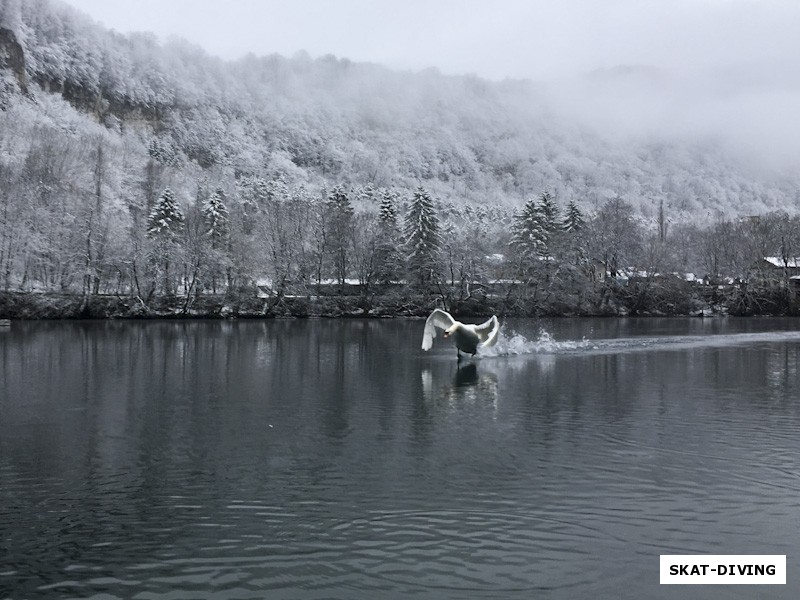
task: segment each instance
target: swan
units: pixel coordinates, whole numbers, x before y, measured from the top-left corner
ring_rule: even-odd
[[[474,356],[479,348],[494,346],[497,340],[500,327],[496,316],[492,316],[489,320],[479,325],[462,323],[456,320],[447,312],[437,308],[428,317],[425,324],[422,343],[422,350],[426,351],[431,348],[435,337],[437,327],[444,330],[443,337],[447,338],[452,336],[456,345],[458,358],[461,359],[461,352]]]

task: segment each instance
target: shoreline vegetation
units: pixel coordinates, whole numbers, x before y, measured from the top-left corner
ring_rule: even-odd
[[[585,216],[573,201],[562,210],[547,190],[507,221],[505,235],[493,235],[484,225],[488,220],[485,211],[464,223],[445,211],[442,220],[436,202],[422,186],[403,200],[395,190],[369,191],[374,209],[357,212],[349,200],[355,192],[337,186],[321,199],[266,196],[251,216],[237,212],[239,226],[252,219],[252,230],[235,227],[221,191],[183,212],[168,188],[148,216],[132,229],[132,243],[110,252],[110,232],[98,246],[93,225],[86,234],[84,250],[65,254],[34,252],[30,242],[17,254],[0,245],[0,260],[5,266],[0,302],[0,319],[419,317],[438,307],[458,317],[509,317],[799,315],[800,263],[793,241],[800,235],[800,217],[774,213],[694,230],[707,238],[670,234],[664,211],[659,211],[658,228],[652,232],[633,218],[631,206],[620,198],[609,199],[595,214]],[[708,274],[699,278],[686,267]]]
[[[401,294],[396,290],[371,296],[336,293],[331,289],[321,294],[274,296],[259,295],[258,289],[222,294],[201,294],[188,299],[184,296],[153,296],[146,304],[141,298],[123,295],[84,295],[72,293],[32,292],[0,292],[0,320],[227,319],[314,318],[398,318],[427,316],[433,308],[444,307],[456,316],[480,318],[493,314],[507,318],[568,317],[642,317],[793,316],[800,315],[800,309],[794,295],[779,287],[713,286],[698,284],[692,285],[677,279],[666,283],[641,282],[622,284],[607,281],[580,297],[534,299],[516,294],[512,285],[502,296],[479,294],[459,301],[440,296]]]
[[[507,317],[799,315],[800,263],[793,241],[800,236],[800,218],[777,213],[709,226],[704,244],[691,244],[688,237],[671,235],[662,210],[656,231],[649,231],[633,218],[630,205],[615,197],[586,218],[573,201],[562,212],[549,191],[530,201],[508,221],[506,235],[492,235],[483,226],[486,214],[458,224],[450,213],[440,220],[437,204],[422,186],[402,203],[394,191],[370,192],[380,199],[378,210],[356,212],[345,189],[337,185],[321,200],[266,197],[251,219],[262,224],[249,232],[233,227],[222,191],[184,213],[168,189],[139,228],[130,247],[109,251],[110,236],[95,248],[94,227],[88,229],[85,254],[35,253],[30,247],[16,255],[0,245],[0,262],[5,262],[4,291],[0,291],[0,319],[32,319],[400,317],[426,316],[434,308],[442,308],[458,317]],[[701,278],[684,270],[690,266],[707,274]]]

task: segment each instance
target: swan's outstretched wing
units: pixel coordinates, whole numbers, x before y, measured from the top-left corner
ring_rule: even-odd
[[[494,345],[497,341],[500,328],[499,323],[496,316],[492,316],[490,319],[482,324],[475,326],[475,331],[478,335],[481,341],[481,347],[489,347]]]
[[[456,322],[450,314],[440,309],[435,309],[428,317],[425,324],[422,343],[422,349],[427,351],[431,348],[436,334],[435,328],[448,329]]]

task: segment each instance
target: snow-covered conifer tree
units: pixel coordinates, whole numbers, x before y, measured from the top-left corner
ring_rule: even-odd
[[[397,209],[395,203],[395,194],[387,190],[382,195],[379,210],[379,215],[378,219],[381,227],[392,232],[397,229]]]
[[[538,200],[532,199],[527,202],[520,213],[514,217],[512,228],[512,244],[518,248],[521,255],[529,257],[536,255],[543,256],[548,256],[553,252],[551,246],[557,233],[561,230],[562,226],[559,220],[558,208],[550,192],[545,190],[540,196]]]
[[[225,196],[223,190],[218,189],[202,203],[202,212],[206,229],[206,234],[212,239],[212,248],[219,248],[228,234],[228,225],[229,217],[227,208],[224,202]]]
[[[180,232],[184,222],[184,216],[180,208],[175,199],[174,193],[167,187],[162,193],[155,205],[148,218],[148,235],[152,237],[167,236],[173,239]]]
[[[344,284],[348,274],[348,251],[350,247],[352,222],[354,211],[348,195],[341,186],[335,186],[327,197],[326,204],[328,216],[328,229],[330,237],[330,249],[333,261],[335,274],[340,285]]]
[[[441,245],[439,222],[432,199],[424,188],[420,187],[415,191],[412,202],[405,220],[405,228],[406,246],[408,250],[407,263],[410,276],[419,286],[425,286],[431,283],[434,279],[439,266],[439,252]]]
[[[540,221],[548,239],[560,229],[559,220],[558,208],[552,195],[547,189],[540,195],[539,202],[539,209]]]
[[[562,229],[568,233],[579,231],[584,227],[585,219],[583,215],[574,200],[570,200],[568,204],[562,225]]]
[[[147,234],[154,242],[150,251],[150,258],[153,264],[161,264],[163,279],[163,292],[169,295],[175,293],[175,282],[171,267],[173,263],[177,261],[181,250],[180,243],[183,239],[185,218],[179,206],[171,189],[167,188],[162,193],[156,202],[148,218],[148,227]]]
[[[514,217],[512,228],[512,237],[511,244],[516,247],[521,257],[528,257],[546,253],[547,233],[543,225],[539,206],[534,198],[527,201],[520,213]]]
[[[387,283],[399,280],[402,270],[402,258],[398,247],[400,238],[397,215],[396,200],[396,194],[386,189],[381,196],[378,218],[378,236],[376,252],[376,278],[379,283]]]

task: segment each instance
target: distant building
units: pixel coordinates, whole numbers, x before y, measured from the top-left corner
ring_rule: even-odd
[[[780,284],[784,281],[784,277],[787,277],[792,287],[800,286],[800,257],[789,258],[785,260],[781,257],[769,256],[762,259],[757,266],[757,270],[763,277],[767,281]]]
[[[786,261],[781,257],[768,256],[763,258],[760,267],[765,270],[769,271],[774,270],[782,270],[785,268],[789,269],[792,274],[800,274],[800,257],[788,258]]]

